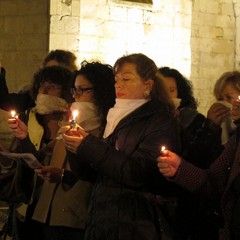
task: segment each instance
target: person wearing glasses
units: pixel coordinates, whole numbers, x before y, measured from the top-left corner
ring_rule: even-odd
[[[160,147],[164,145],[179,152],[179,137],[174,105],[169,95],[155,63],[144,54],[138,53],[121,57],[116,62],[113,68],[115,80],[116,103],[108,112],[107,121],[102,140],[89,133],[81,126],[76,129],[65,129],[62,136],[69,155],[76,154],[75,158],[69,158],[72,171],[77,176],[81,176],[81,165],[86,164],[97,172],[97,177],[90,200],[87,221],[85,240],[106,239],[110,240],[141,239],[161,240],[164,235],[175,235],[168,213],[173,212],[175,201],[175,189],[173,185],[168,183],[159,172],[155,160],[160,151]],[[100,95],[103,100],[108,95]],[[92,86],[87,84],[83,87],[88,88]],[[167,213],[167,209],[172,209]]]
[[[95,179],[95,173],[89,166],[81,165],[79,171],[81,174],[81,179],[72,174],[66,155],[66,149],[62,142],[61,137],[56,137],[55,143],[50,143],[45,148],[40,150],[40,159],[44,159],[44,164],[46,161],[46,156],[50,154],[49,164],[47,164],[40,169],[35,170],[38,175],[43,181],[43,183],[35,203],[31,209],[32,222],[40,223],[43,235],[40,239],[54,239],[63,240],[67,239],[78,240],[84,239],[85,220],[89,198],[91,193],[93,183]],[[71,112],[78,111],[78,115],[76,119],[77,124],[84,127],[90,133],[98,137],[103,134],[103,130],[106,123],[106,116],[109,109],[115,103],[114,78],[112,66],[98,62],[87,62],[85,61],[81,63],[81,68],[74,73],[74,88],[67,88],[64,90],[71,92],[74,101],[71,106]],[[38,89],[41,93],[44,91],[53,94],[52,89],[55,89],[55,93],[62,90],[51,82],[41,82]],[[37,235],[30,239],[39,239]],[[45,105],[51,105],[50,101]],[[60,125],[57,125],[59,130]]]
[[[65,68],[60,66],[52,66],[50,67],[45,67],[40,69],[34,74],[33,79],[31,92],[36,104],[36,106],[24,112],[20,113],[19,118],[16,120],[9,119],[8,121],[10,129],[14,137],[15,137],[10,147],[10,151],[17,152],[25,152],[32,153],[44,164],[48,164],[51,160],[51,154],[55,145],[58,131],[61,126],[68,124],[69,107],[73,100],[69,89],[72,85],[72,72]],[[14,232],[13,234],[17,235],[22,239],[42,239],[42,225],[39,224],[31,219],[33,210],[34,210],[38,197],[37,194],[33,196],[33,202],[28,205],[22,204],[16,209],[18,218],[16,219],[18,232]],[[39,177],[37,188],[36,187],[37,193],[42,185],[42,181]],[[29,168],[29,173],[35,175],[34,170]],[[30,182],[23,182],[20,184],[33,184]],[[55,173],[56,175],[62,172],[61,170]]]

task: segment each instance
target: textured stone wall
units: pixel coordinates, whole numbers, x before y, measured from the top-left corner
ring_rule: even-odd
[[[39,68],[43,58],[48,51],[49,41],[49,0],[31,0],[33,1],[25,0],[0,0],[0,61],[7,71],[7,83],[10,92],[17,92],[25,85],[29,83],[32,79],[33,73]],[[0,110],[0,143],[6,146],[8,146],[12,138],[7,125],[8,112]]]
[[[85,59],[90,60],[97,59],[108,63],[113,64],[115,60],[123,54],[135,52],[142,52],[154,59],[158,66],[169,66],[178,69],[193,82],[194,93],[199,103],[199,111],[206,114],[209,107],[215,100],[212,93],[214,84],[217,78],[225,71],[229,71],[233,70],[235,66],[238,67],[240,47],[240,38],[236,31],[236,25],[239,24],[239,3],[235,0],[214,0],[210,1],[206,0],[157,0],[153,1],[153,8],[143,4],[131,3],[127,4],[120,0],[98,0],[64,1],[52,0],[51,17],[50,48],[54,49],[56,45],[65,48],[67,47],[76,53],[80,62]],[[71,24],[75,24],[75,27],[68,28]],[[66,36],[63,40],[61,36]]]
[[[7,69],[7,81],[10,91],[17,91],[31,80],[33,74],[40,65],[43,58],[49,50],[59,48],[71,50],[78,56],[79,63],[83,60],[99,60],[113,64],[117,58],[127,53],[142,52],[154,59],[158,66],[168,66],[176,68],[193,82],[194,93],[199,102],[199,111],[205,114],[214,100],[212,92],[215,81],[224,71],[229,71],[240,68],[240,0],[153,0],[153,6],[118,0],[13,0],[0,0],[0,60]],[[6,132],[5,125],[1,124],[5,116],[0,112],[0,132]]]
[[[49,39],[49,0],[10,0],[12,1],[2,0],[0,2],[0,61],[7,71],[7,83],[10,91],[16,92],[23,86],[31,81],[33,74],[40,65],[43,58],[48,51]]]
[[[214,0],[210,1],[206,0],[195,0],[193,3],[192,19],[191,50],[192,57],[191,66],[191,79],[194,85],[195,95],[199,102],[199,109],[202,113],[206,114],[209,107],[215,100],[213,93],[213,87],[215,82],[222,73],[226,71],[231,71],[234,69],[235,49],[235,37],[236,31],[235,24],[236,22],[233,2],[230,0]]]
[[[159,66],[166,65],[174,66],[182,69],[186,74],[190,75],[191,59],[190,46],[192,2],[189,0],[160,0],[154,1],[153,6],[136,3],[130,3],[126,1],[108,0],[72,0],[70,4],[64,3],[57,0],[51,0],[51,8],[50,49],[54,49],[56,45],[65,48],[67,47],[78,55],[79,61],[86,60],[100,60],[108,63],[113,64],[117,58],[127,53],[138,52],[142,52],[154,59]]]
[[[50,23],[49,46],[50,50],[58,48],[62,49],[66,49],[72,51],[78,56],[79,54],[79,45],[80,17],[79,19],[80,11],[80,3],[83,0],[50,0]]]

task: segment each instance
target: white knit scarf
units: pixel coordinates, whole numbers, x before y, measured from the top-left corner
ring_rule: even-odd
[[[35,108],[37,112],[38,113],[42,115],[50,114],[56,112],[67,112],[69,108],[68,103],[64,99],[54,96],[46,94],[39,93],[37,96],[36,104]]]
[[[129,114],[139,107],[144,104],[150,100],[144,99],[116,99],[116,102],[113,108],[110,109],[107,116],[107,124],[104,133],[103,137],[106,138],[112,133],[117,125],[120,121],[122,119]]]

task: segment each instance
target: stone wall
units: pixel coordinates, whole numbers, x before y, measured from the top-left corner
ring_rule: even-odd
[[[113,64],[117,58],[127,53],[138,52],[142,52],[154,59],[159,66],[166,65],[170,65],[181,69],[188,75],[190,75],[191,59],[190,45],[192,4],[191,0],[162,0],[153,1],[154,5],[143,4],[117,0],[72,0],[70,5],[57,0],[51,0],[51,8],[50,49],[54,49],[57,46],[63,48],[67,47],[78,55],[79,63],[83,60],[100,60],[108,63]]]
[[[40,67],[43,57],[47,54],[49,47],[49,0],[31,0],[33,1],[25,0],[0,0],[0,61],[7,71],[7,84],[10,92],[17,92],[25,85],[29,83],[32,79],[33,73]],[[0,110],[0,143],[8,147],[12,138],[7,125],[8,112]]]
[[[85,59],[90,60],[100,60],[108,63],[113,64],[115,60],[123,54],[135,52],[142,52],[154,59],[158,66],[169,66],[178,69],[193,82],[194,89],[194,93],[199,103],[199,111],[206,114],[209,107],[215,100],[212,93],[214,84],[218,77],[225,71],[229,71],[233,70],[235,66],[238,67],[240,47],[238,33],[236,39],[236,25],[239,21],[239,3],[235,0],[235,4],[232,0],[214,0],[210,1],[206,0],[155,0],[153,6],[135,3],[129,3],[119,0],[82,0],[80,1],[74,0],[63,3],[65,1],[51,0],[54,7],[51,12],[50,48],[54,49],[56,45],[66,49],[66,46],[78,55],[79,62]],[[67,26],[75,23],[75,28]],[[65,36],[65,40],[61,40],[61,36]]]
[[[194,85],[195,95],[199,102],[199,109],[202,113],[206,114],[209,107],[215,100],[213,93],[213,87],[215,82],[222,73],[226,71],[231,71],[234,69],[235,49],[235,22],[236,22],[233,2],[224,0],[215,0],[211,1],[205,0],[195,0],[193,3],[192,19],[191,50],[192,55],[191,68],[191,79]]]
[[[33,74],[40,65],[43,58],[48,51],[49,41],[49,0],[10,0],[12,1],[4,0],[0,0],[0,31],[1,35],[0,40],[0,61],[7,71],[7,84],[11,92],[16,92],[22,87],[30,82]]]
[[[117,58],[127,53],[138,52],[143,52],[153,59],[160,66],[168,66],[176,68],[193,82],[195,96],[199,102],[199,111],[205,114],[214,100],[212,92],[215,81],[224,71],[229,71],[240,68],[240,4],[238,0],[153,0],[153,5],[144,4],[118,0],[21,0],[0,0],[0,60],[7,69],[7,81],[10,91],[18,91],[22,86],[30,81],[34,72],[40,65],[43,58],[49,50],[59,48],[71,50],[78,56],[79,63],[83,60],[99,60],[113,64]],[[1,128],[4,124],[0,126],[0,132],[4,132]]]

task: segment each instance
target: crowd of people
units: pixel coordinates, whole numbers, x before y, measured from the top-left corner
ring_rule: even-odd
[[[41,163],[43,167],[27,170],[35,176],[31,182],[21,182],[21,184],[34,184],[34,192],[30,203],[17,202],[11,205],[15,213],[8,218],[15,226],[7,229],[7,235],[13,239],[54,240],[111,240],[132,239],[203,240],[230,240],[240,239],[240,222],[238,213],[240,213],[239,174],[239,153],[240,89],[240,71],[224,72],[215,83],[214,92],[217,101],[211,105],[206,116],[198,112],[198,103],[194,96],[192,82],[177,70],[166,66],[160,67],[149,57],[141,53],[135,53],[123,56],[117,59],[113,66],[97,61],[83,61],[78,69],[75,55],[69,51],[56,49],[47,55],[26,91],[17,93],[9,93],[6,82],[5,69],[1,67],[0,78],[0,108],[5,110],[16,109],[19,114],[18,118],[7,121],[14,139],[8,151],[18,153],[32,153]]]

